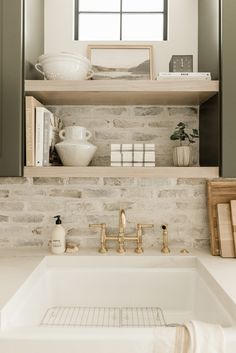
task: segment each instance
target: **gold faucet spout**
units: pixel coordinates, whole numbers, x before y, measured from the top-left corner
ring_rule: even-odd
[[[123,252],[124,254],[126,250],[125,247],[125,233],[126,221],[126,217],[124,209],[121,209],[119,215],[119,226],[118,243],[118,247],[117,251],[122,254]]]
[[[124,209],[122,209],[120,210],[119,221],[119,232],[120,234],[124,233],[124,230],[126,226],[126,217]]]

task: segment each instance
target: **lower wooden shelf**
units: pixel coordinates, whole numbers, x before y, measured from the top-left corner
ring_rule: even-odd
[[[162,177],[185,178],[215,178],[219,177],[219,167],[157,167],[153,168],[147,167],[24,167],[24,176],[27,177]]]

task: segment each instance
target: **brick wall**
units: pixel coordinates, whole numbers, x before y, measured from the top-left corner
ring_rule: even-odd
[[[198,107],[190,107],[136,106],[56,106],[48,108],[61,118],[65,126],[77,125],[84,126],[92,132],[93,137],[90,141],[96,145],[98,149],[92,162],[93,165],[110,166],[110,143],[155,143],[156,147],[156,166],[169,166],[173,165],[172,155],[173,153],[173,147],[179,143],[170,140],[170,136],[177,124],[181,121],[187,124],[190,129],[194,128],[198,128],[198,115],[199,117]],[[199,146],[198,141],[193,145],[194,154],[196,163],[198,163],[198,154]]]
[[[69,238],[80,242],[82,247],[93,247],[98,246],[99,238],[99,232],[88,228],[88,223],[107,223],[109,231],[116,231],[118,223],[118,212],[120,207],[125,208],[127,216],[127,232],[134,231],[136,223],[154,223],[155,228],[145,230],[144,241],[144,247],[160,246],[161,240],[161,232],[160,227],[162,223],[169,223],[170,246],[204,247],[209,245],[209,234],[206,205],[206,183],[205,179],[127,178],[100,178],[90,176],[90,178],[0,178],[0,247],[29,246],[47,246],[53,226],[53,215],[61,214]],[[148,142],[156,144],[156,166],[172,166],[172,149],[176,142],[170,141],[169,136],[180,121],[187,123],[190,128],[198,128],[198,107],[118,106],[58,106],[49,108],[62,118],[65,126],[74,124],[87,127],[93,134],[92,142],[99,147],[93,162],[94,165],[110,165],[110,143],[117,143]],[[195,156],[198,156],[198,141],[194,146]]]
[[[93,177],[85,178],[0,178],[0,247],[27,246],[47,246],[53,225],[53,215],[62,214],[63,223],[68,233],[68,238],[78,241],[82,247],[93,247],[98,246],[99,232],[88,228],[88,223],[107,223],[109,231],[116,231],[118,223],[118,212],[121,207],[125,208],[127,217],[127,232],[134,231],[136,223],[154,223],[155,228],[145,230],[144,241],[145,248],[158,245],[161,241],[161,232],[160,227],[163,222],[169,225],[170,246],[203,247],[209,245],[209,234],[206,204],[206,181],[202,179],[126,178],[102,178]]]

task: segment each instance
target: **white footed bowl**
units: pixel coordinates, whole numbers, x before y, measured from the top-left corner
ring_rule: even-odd
[[[83,56],[78,54],[78,55],[66,53],[60,53],[56,54],[47,54],[43,55],[38,58],[38,63],[34,66],[40,73],[44,75],[45,79],[50,80],[85,80],[91,78],[93,75],[92,67],[90,62],[87,58]]]

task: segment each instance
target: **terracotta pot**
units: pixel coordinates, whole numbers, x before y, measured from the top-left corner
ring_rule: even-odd
[[[180,147],[175,147],[173,153],[173,158],[174,166],[189,166],[193,164],[193,155],[191,146],[178,146]]]

